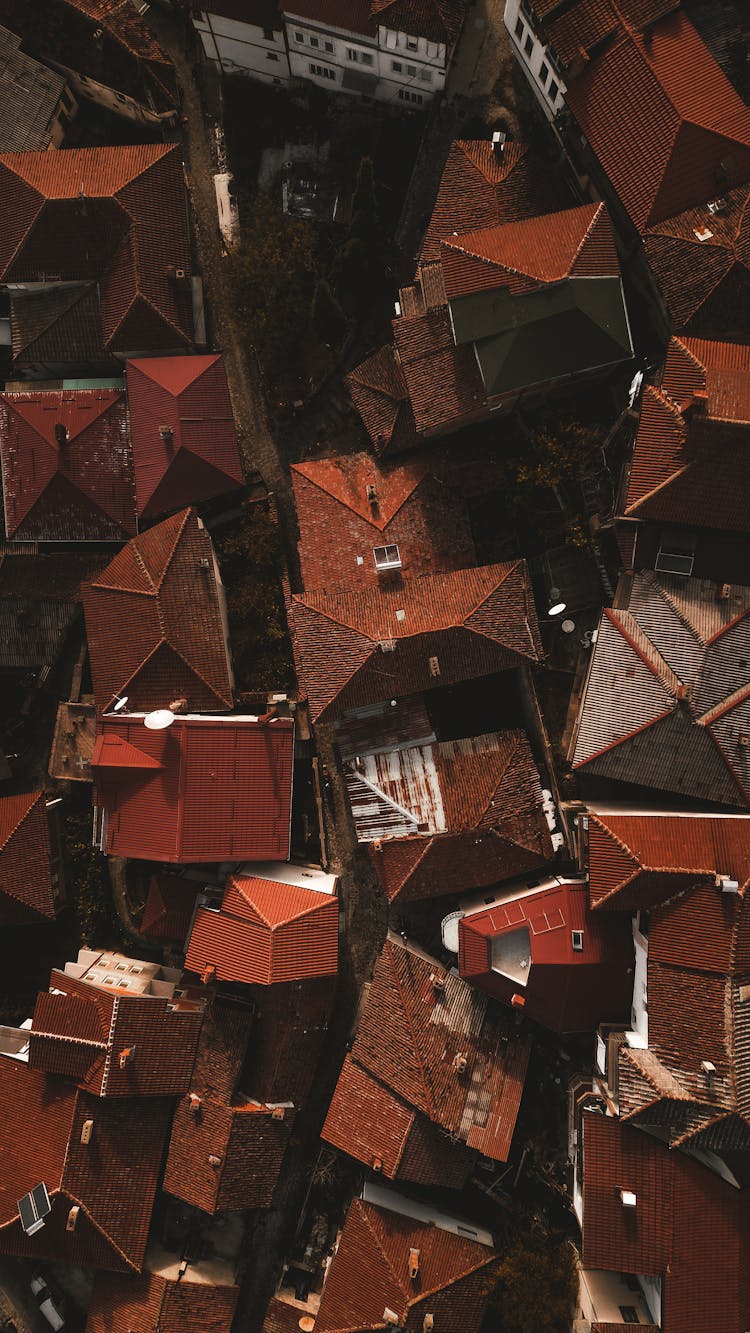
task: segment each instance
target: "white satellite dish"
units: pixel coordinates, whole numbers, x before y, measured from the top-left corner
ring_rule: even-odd
[[[116,702],[113,707],[114,712],[118,713],[124,710],[127,704],[128,700],[128,695],[123,697],[118,697]]]
[[[158,709],[145,715],[144,719],[144,725],[151,730],[160,730],[165,729],[171,726],[175,719],[175,714],[169,709]]]
[[[566,609],[566,603],[563,601],[559,601],[550,606],[547,614],[551,617],[556,617],[563,613]]]

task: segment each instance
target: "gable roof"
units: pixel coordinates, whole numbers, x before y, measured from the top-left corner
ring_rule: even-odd
[[[588,820],[588,867],[591,905],[598,908],[611,907],[617,910],[647,908],[701,882],[711,883],[718,874],[736,879],[741,889],[750,886],[750,819],[745,816],[686,814],[663,814],[646,811],[606,812],[590,809]]]
[[[659,1140],[622,1124],[617,1118],[588,1113],[583,1116],[583,1261],[586,1267],[657,1276],[662,1279],[662,1314],[660,1326],[664,1333],[715,1333],[717,1310],[721,1310],[722,1327],[728,1333],[743,1333],[750,1317],[750,1287],[744,1258],[750,1237],[750,1214],[747,1190],[737,1190],[703,1166],[683,1154],[673,1153]],[[620,1189],[632,1190],[637,1196],[635,1215],[621,1204]]]
[[[408,447],[415,441],[416,428],[404,376],[391,344],[381,347],[345,376],[351,397],[377,452]]]
[[[750,519],[742,499],[745,471],[742,441],[750,423],[750,347],[683,337],[670,340],[661,386],[645,386],[625,505],[626,516],[740,532],[750,532]]]
[[[306,591],[382,586],[390,574],[375,567],[374,549],[395,543],[400,563],[396,577],[414,577],[474,565],[475,552],[465,503],[458,493],[433,473],[426,463],[419,461],[387,466],[365,453],[292,465],[292,481],[300,531],[299,552],[303,585]]]
[[[246,874],[235,874],[228,880],[220,911],[199,905],[193,923],[188,943],[185,967],[201,974],[209,966],[214,968],[217,980],[267,985],[315,976],[336,974],[338,967],[338,930],[339,908],[337,897],[298,885]]]
[[[168,998],[147,994],[128,994],[123,988],[95,986],[54,969],[49,991],[38,994],[30,1033],[29,1065],[47,1072],[75,1078],[84,1089],[100,1097],[152,1097],[175,1096],[187,1090],[202,1021],[202,1009],[194,1004],[174,1005]],[[122,1051],[133,1049],[133,1059],[122,1068],[118,1062]]]
[[[470,1148],[499,1161],[507,1160],[520,1104],[531,1046],[530,1037],[520,1033],[503,1011],[492,1011],[486,997],[432,959],[389,935],[379,956],[360,1016],[351,1056],[352,1062],[395,1095],[397,1099]],[[462,1073],[453,1064],[457,1055],[466,1057],[467,1067]],[[345,1149],[356,1156],[356,1131],[352,1131],[352,1144]],[[433,984],[433,976],[444,982],[444,990]]]
[[[545,39],[551,43],[558,58],[563,64],[574,66],[585,55],[591,56],[598,46],[623,28],[644,29],[679,6],[683,0],[574,0],[563,8],[557,0],[537,0],[534,11],[540,19]],[[568,76],[573,77],[573,69]]]
[[[517,561],[406,580],[401,587],[333,594],[311,593],[291,597],[290,622],[298,670],[308,694],[313,720],[346,706],[373,702],[392,694],[415,693],[438,684],[450,683],[540,659],[542,652],[526,562]],[[431,675],[429,659],[438,654],[439,676]]]
[[[143,714],[112,714],[100,719],[92,760],[95,807],[103,812],[102,850],[110,854],[172,863],[279,860],[289,856],[294,725],[290,719],[276,718],[266,722],[241,716],[212,719],[193,715],[178,715],[168,730],[150,730],[143,725]],[[141,751],[151,763],[136,768],[127,757],[123,765],[112,753],[111,741],[124,741]]]
[[[0,395],[0,437],[6,534],[20,541],[120,541],[136,532],[135,502],[127,410],[124,394],[112,388],[53,392],[13,392]]]
[[[733,188],[750,173],[750,114],[684,12],[677,11],[650,27],[647,37],[625,28],[567,89],[566,102],[635,227],[640,230]]]
[[[211,355],[130,359],[126,366],[137,506],[140,517],[149,517],[199,501],[203,501],[243,485],[243,476],[230,397],[221,355]]]
[[[8,292],[14,367],[21,368],[36,364],[59,366],[64,364],[89,368],[111,360],[104,349],[99,298],[96,283],[56,284],[38,291],[18,289]]]
[[[4,1169],[0,1189],[0,1248],[5,1254],[117,1271],[139,1271],[142,1264],[172,1105],[169,1099],[102,1100],[6,1055],[0,1058],[0,1094],[5,1108],[3,1134]],[[24,1234],[18,1212],[18,1199],[41,1182],[46,1184],[53,1208],[42,1229],[31,1237]],[[81,1143],[81,1130],[85,1120],[95,1122],[91,1143]],[[81,1209],[74,1231],[67,1230],[68,1214],[74,1205]]]
[[[547,171],[526,144],[507,142],[498,149],[490,140],[456,140],[451,144],[442,174],[436,200],[422,244],[419,262],[425,264],[440,259],[440,243],[453,235],[457,229],[467,233],[548,212],[558,201],[557,192]]]
[[[54,918],[56,914],[56,881],[52,874],[50,833],[44,792],[31,792],[10,796],[0,797],[0,892],[5,900],[0,908],[0,919],[16,919],[19,907],[25,919]]]
[[[176,874],[159,873],[152,875],[139,927],[140,933],[150,937],[185,942],[192,918],[196,900],[201,890],[200,881]]]
[[[578,724],[571,748],[573,766],[595,774],[735,806],[750,804],[750,756],[742,737],[750,732],[750,589],[732,584],[726,597],[709,581],[643,573],[621,578],[614,609],[604,610],[579,713]]]
[[[232,708],[232,677],[225,635],[219,577],[210,536],[194,510],[182,511],[131,540],[84,590],[83,599],[95,699],[100,712],[109,709],[116,696],[128,696],[130,710],[162,708],[175,699],[185,697],[192,708],[208,711]]]
[[[76,280],[98,280],[105,347],[115,352],[188,348],[192,340],[191,294],[170,275],[191,269],[183,168],[178,145],[139,145],[0,155],[0,203],[13,221],[0,242],[0,275],[3,281]]]
[[[390,1209],[354,1199],[324,1286],[315,1323],[317,1333],[347,1333],[351,1330],[384,1328],[383,1309],[391,1309],[399,1316],[399,1326],[413,1330],[422,1327],[425,1312],[436,1311],[435,1326],[463,1333],[478,1333],[486,1300],[487,1269],[496,1258],[486,1247],[437,1226],[421,1222]],[[409,1277],[409,1253],[416,1249],[419,1254],[419,1277],[416,1282]]]
[[[379,26],[424,38],[429,41],[446,44],[450,50],[458,38],[466,10],[465,0],[290,0],[285,9],[286,14],[312,20],[324,26],[375,37]]]
[[[186,1274],[173,1279],[158,1273],[146,1271],[137,1277],[96,1276],[85,1333],[110,1333],[117,1328],[127,1328],[130,1333],[202,1333],[229,1333],[239,1294],[238,1286],[219,1284],[204,1278],[193,1280],[189,1269]]]
[[[691,331],[703,336],[742,338],[745,331],[745,316],[750,290],[750,187],[746,184],[722,192],[723,204],[719,212],[710,212],[704,203],[649,226],[643,238],[644,248],[651,268],[656,276],[675,329]]]

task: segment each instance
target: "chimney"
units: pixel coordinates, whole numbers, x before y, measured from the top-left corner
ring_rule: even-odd
[[[184,698],[179,698],[170,702],[168,706],[169,710],[175,714],[186,714],[188,711],[188,701]]]
[[[216,969],[214,965],[206,965],[202,974],[202,981],[204,985],[210,984],[216,980]]]
[[[272,1114],[272,1119],[278,1121],[283,1121],[285,1117],[285,1107],[281,1106],[273,1107]]]
[[[93,1119],[88,1119],[83,1122],[81,1129],[80,1139],[81,1145],[87,1145],[91,1142],[93,1135],[94,1123]]]
[[[409,1251],[409,1276],[414,1283],[419,1276],[420,1270],[420,1249],[412,1247]]]
[[[66,1221],[66,1232],[74,1232],[76,1229],[80,1209],[80,1205],[73,1205],[69,1210]]]
[[[389,1307],[385,1307],[383,1314],[383,1322],[389,1325],[398,1327],[400,1321],[398,1314]]]
[[[67,443],[69,439],[69,432],[67,426],[61,422],[57,422],[54,427],[54,433],[56,442],[59,448],[63,448]]]
[[[452,1062],[452,1066],[459,1076],[466,1072],[468,1062],[466,1056],[461,1053],[456,1053],[453,1058]]]
[[[375,1156],[372,1159],[371,1165],[374,1172],[382,1172],[383,1166],[383,1162],[379,1157]]]
[[[426,1313],[423,1320],[423,1333],[433,1333],[434,1327],[434,1315],[431,1313]]]
[[[167,425],[161,425],[159,428],[159,436],[162,443],[164,443],[168,450],[172,451],[174,446],[174,437],[172,428]]]
[[[524,1008],[526,1001],[525,996],[520,993],[514,993],[511,999],[511,1005],[517,1008]]]
[[[618,1191],[621,1203],[624,1208],[635,1208],[637,1203],[637,1197],[635,1192],[625,1189],[621,1189]]]
[[[196,1116],[200,1113],[203,1103],[202,1099],[196,1092],[189,1092],[189,1102],[190,1108]]]
[[[432,986],[435,991],[441,993],[445,991],[446,987],[445,978],[436,973],[432,972],[429,979]]]
[[[122,1071],[129,1065],[134,1062],[136,1048],[134,1045],[129,1047],[123,1048],[119,1055],[119,1067]]]
[[[708,395],[706,390],[695,390],[681,405],[680,411],[686,421],[690,422],[694,416],[703,416],[708,414]]]
[[[217,1170],[221,1165],[222,1160],[220,1156],[213,1154],[209,1154],[208,1158],[208,1162],[211,1167]]]
[[[502,160],[507,135],[505,131],[495,131],[492,135],[492,145],[493,155],[498,161]]]

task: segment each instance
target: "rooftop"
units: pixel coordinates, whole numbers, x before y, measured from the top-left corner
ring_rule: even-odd
[[[21,51],[21,38],[6,28],[0,26],[0,95],[3,107],[3,119],[0,128],[0,152],[17,152],[31,150],[46,150],[50,145],[52,123],[58,110],[62,94],[66,86],[65,77]]]
[[[0,797],[0,892],[2,899],[0,918],[5,925],[17,921],[39,921],[43,917],[55,919],[59,901],[59,866],[53,864],[53,852],[45,792],[33,791],[22,794]]]
[[[85,1333],[109,1333],[117,1327],[127,1328],[130,1333],[151,1333],[158,1328],[160,1333],[229,1333],[239,1293],[237,1286],[196,1279],[194,1265],[187,1272],[172,1280],[149,1270],[136,1277],[97,1276]]]

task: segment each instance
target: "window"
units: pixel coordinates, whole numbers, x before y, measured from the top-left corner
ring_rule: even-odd
[[[402,62],[394,60],[391,63],[392,72],[401,73],[403,68]]]
[[[412,51],[418,51],[418,39],[411,37],[407,36],[406,45],[407,50]]]
[[[357,49],[347,48],[346,52],[347,58],[350,62],[357,62],[358,58],[358,54]]]
[[[274,52],[266,52],[266,59],[277,62],[279,59],[279,55]]]
[[[407,76],[411,78],[415,78],[417,73],[417,68],[412,65],[407,65],[406,70]]]
[[[628,1306],[620,1306],[619,1308],[623,1323],[638,1325],[640,1322],[636,1308]]]
[[[304,37],[302,33],[298,31],[294,31],[294,38],[295,42],[300,43],[304,43]]]
[[[519,16],[516,22],[515,27],[515,34],[516,38],[520,41],[522,40],[525,32],[524,25],[522,21]]]
[[[375,566],[377,570],[385,570],[401,568],[402,564],[398,544],[391,544],[380,547],[373,548],[373,554]]]
[[[310,73],[328,80],[335,81],[335,72],[331,69],[325,66],[310,63],[309,68]]]
[[[659,549],[655,564],[656,571],[689,577],[692,573],[696,543],[695,535],[672,529],[665,529],[661,535]]]
[[[571,931],[572,947],[574,951],[582,951],[584,938],[583,931],[579,929],[575,929]]]
[[[531,56],[533,49],[534,44],[531,35],[528,35],[525,40],[523,49],[527,56]]]
[[[324,50],[328,53],[334,54],[334,46],[333,42],[329,40],[324,40]]]
[[[398,90],[398,96],[399,100],[421,104],[423,100],[423,96],[418,93],[412,92],[408,89],[402,89],[404,88]]]
[[[263,36],[265,40],[271,41],[275,41],[275,33],[273,29],[263,28]]]
[[[310,46],[315,49],[319,48],[320,43],[318,37],[310,36]]]
[[[554,102],[557,98],[559,91],[559,86],[557,82],[553,79],[549,86],[548,92],[550,99]]]
[[[373,62],[373,58],[372,54],[365,52],[361,52],[361,63],[366,66],[372,66]]]
[[[420,70],[419,77],[421,81],[426,82],[431,82],[431,72],[428,68],[424,68]]]
[[[549,68],[546,62],[543,61],[540,67],[539,76],[541,82],[545,87],[549,76]]]

